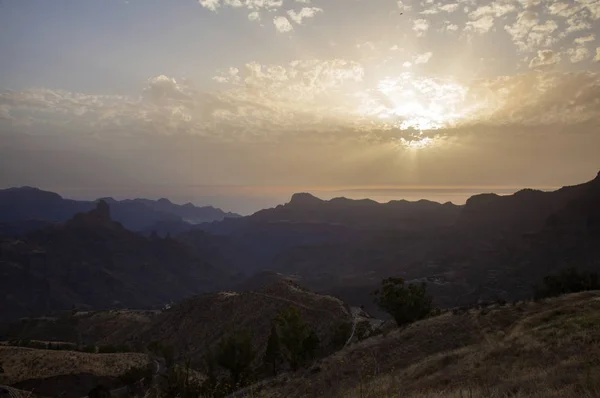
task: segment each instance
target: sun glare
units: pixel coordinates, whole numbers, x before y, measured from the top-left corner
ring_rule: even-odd
[[[389,77],[379,81],[376,89],[371,92],[376,99],[363,109],[368,116],[377,118],[385,127],[414,132],[410,134],[408,138],[402,136],[399,140],[402,146],[414,149],[421,149],[433,146],[437,140],[422,132],[451,127],[466,116],[466,112],[460,112],[464,107],[468,89],[456,83],[446,80],[416,77],[410,71],[393,78]]]

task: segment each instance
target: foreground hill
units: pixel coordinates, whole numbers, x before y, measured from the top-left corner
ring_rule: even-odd
[[[600,354],[600,292],[586,292],[548,300],[540,303],[523,302],[505,306],[476,309],[455,315],[451,312],[360,342],[317,362],[310,369],[280,376],[274,380],[253,388],[253,397],[361,397],[475,397],[595,397],[600,388],[600,365],[597,360]]]
[[[101,383],[109,387],[122,385],[117,378],[133,367],[144,367],[151,362],[147,355],[141,354],[95,354],[67,351],[42,350],[18,347],[0,346],[0,359],[5,373],[0,376],[0,385],[9,385],[22,390],[35,391],[36,395],[49,396],[80,397],[86,395],[90,389]]]
[[[122,310],[113,310],[87,311],[64,311],[53,316],[46,316],[35,318],[23,318],[18,321],[10,322],[0,331],[0,341],[47,341],[62,342],[82,347],[88,345],[107,346],[121,343],[149,324],[160,311]],[[130,347],[142,350],[146,347]]]
[[[352,324],[352,314],[343,302],[335,298],[316,294],[301,288],[288,280],[279,280],[264,286],[259,290],[240,293],[224,292],[202,295],[178,303],[155,318],[132,339],[126,342],[134,345],[141,340],[146,344],[156,342],[173,347],[178,358],[190,358],[198,364],[203,359],[207,348],[212,349],[222,338],[235,331],[251,333],[254,349],[258,352],[257,361],[262,358],[273,320],[283,310],[295,305],[299,308],[307,324],[317,333],[323,349],[322,354],[330,352],[336,344],[334,337],[340,326]]]
[[[134,308],[145,308],[157,306],[203,292],[222,289],[226,280],[225,274],[217,270],[193,253],[187,246],[170,239],[149,239],[129,231],[120,224],[111,220],[108,205],[101,201],[97,208],[87,213],[80,213],[65,223],[34,232],[20,239],[5,239],[0,242],[0,306],[3,310],[0,317],[5,318],[40,314],[73,307],[112,308],[119,306]]]

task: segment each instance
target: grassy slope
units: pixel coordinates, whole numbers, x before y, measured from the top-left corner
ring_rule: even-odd
[[[332,338],[337,326],[341,323],[350,323],[353,317],[341,301],[332,297],[320,295],[299,289],[284,280],[255,292],[206,294],[183,301],[160,315],[143,331],[139,333],[141,341],[146,345],[150,342],[157,341],[174,347],[176,354],[182,359],[186,357],[201,364],[207,346],[213,347],[230,332],[237,330],[251,333],[254,348],[257,352],[256,360],[260,361],[264,352],[273,319],[283,310],[293,305],[299,307],[307,324],[314,329],[325,348],[330,348]],[[140,342],[133,339],[127,343],[135,344]]]
[[[580,397],[595,397],[600,395],[600,292],[588,292],[548,300],[538,303],[523,303],[496,308],[490,308],[457,315],[450,313],[419,322],[384,336],[378,336],[349,347],[321,361],[306,371],[280,376],[263,390],[252,395],[263,397],[432,397]]]
[[[0,376],[0,384],[9,385],[30,379],[39,379],[62,375],[87,373],[97,376],[119,376],[132,367],[146,365],[149,361],[148,357],[144,354],[129,353],[125,354],[92,354],[69,351],[40,350],[18,347],[12,347],[0,346],[0,361],[5,371],[5,375]]]

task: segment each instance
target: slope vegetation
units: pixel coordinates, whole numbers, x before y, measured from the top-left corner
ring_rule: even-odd
[[[600,292],[585,292],[539,302],[522,302],[514,304],[476,309],[460,313],[448,312],[440,316],[422,321],[401,329],[357,343],[322,360],[306,371],[282,375],[254,395],[261,397],[473,397],[595,397],[600,391]]]
[[[254,291],[240,293],[226,292],[206,294],[183,301],[155,318],[130,344],[136,344],[135,339],[140,339],[146,343],[157,342],[173,347],[180,358],[190,358],[195,361],[201,361],[208,348],[212,348],[227,334],[236,331],[249,332],[252,337],[252,344],[257,353],[257,361],[261,358],[265,348],[273,320],[283,310],[295,305],[299,308],[305,321],[317,334],[326,354],[332,347],[332,340],[339,325],[352,323],[352,315],[347,307],[339,300],[329,296],[319,295],[305,290],[286,280],[282,280]]]

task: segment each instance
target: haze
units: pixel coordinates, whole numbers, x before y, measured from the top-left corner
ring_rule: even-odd
[[[597,172],[600,153],[600,1],[502,0],[487,1],[295,0],[129,0],[83,1],[5,0],[0,2],[0,187],[32,185],[73,197],[167,197],[180,202],[208,203],[245,214],[281,202],[297,191],[309,191],[321,196],[373,197],[379,200],[426,198],[460,203],[475,192],[511,192],[522,187],[550,188],[588,179]]]

